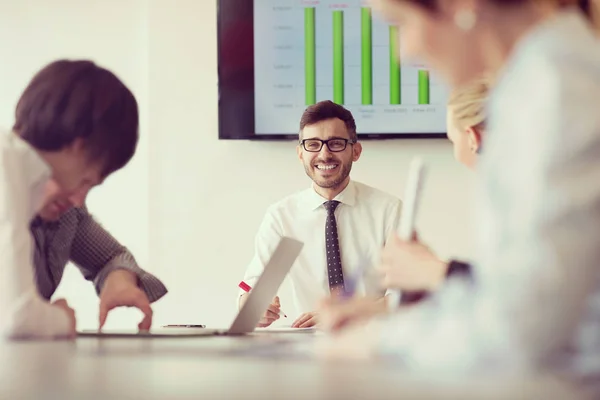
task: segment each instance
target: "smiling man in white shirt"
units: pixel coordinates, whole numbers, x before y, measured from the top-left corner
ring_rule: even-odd
[[[138,107],[134,96],[114,74],[88,61],[72,61],[62,60],[50,64],[39,72],[28,85],[17,105],[13,132],[0,133],[0,333],[4,339],[45,339],[74,337],[76,325],[75,313],[64,300],[58,300],[51,304],[40,296],[33,274],[34,243],[30,230],[30,222],[40,210],[50,208],[58,212],[67,205],[82,207],[89,190],[103,181],[107,176],[126,165],[134,154],[138,139]]]
[[[310,327],[318,324],[317,305],[322,299],[338,289],[349,290],[352,284],[357,294],[368,296],[384,305],[383,298],[385,291],[380,285],[377,273],[371,268],[390,234],[396,231],[399,225],[401,202],[398,198],[364,184],[350,180],[350,174],[353,163],[359,160],[363,148],[357,138],[355,121],[349,110],[330,101],[323,101],[307,108],[301,118],[297,154],[307,174],[313,182],[310,188],[287,197],[270,207],[263,220],[255,239],[255,255],[245,272],[244,281],[251,286],[257,281],[282,235],[292,237],[305,243],[303,250],[288,276],[291,284],[296,311],[292,327]],[[279,318],[280,307],[279,298],[275,298],[259,323],[260,327],[266,327]],[[248,294],[240,291],[240,306]],[[289,313],[287,304],[284,308]]]

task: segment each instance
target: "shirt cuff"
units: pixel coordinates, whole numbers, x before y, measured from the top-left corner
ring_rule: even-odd
[[[97,293],[99,295],[104,285],[106,279],[111,272],[118,270],[125,270],[134,273],[138,279],[138,286],[144,291],[148,298],[150,303],[153,303],[163,297],[168,291],[167,289],[161,281],[153,275],[143,270],[131,259],[132,257],[128,255],[121,255],[114,258],[100,270],[94,281]]]

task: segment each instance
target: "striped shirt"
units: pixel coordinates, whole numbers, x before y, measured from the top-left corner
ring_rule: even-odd
[[[64,214],[56,221],[49,222],[37,217],[32,221],[30,229],[35,241],[34,257],[35,275],[38,288],[42,297],[50,299],[60,283],[67,263],[71,261],[79,268],[86,280],[93,281],[97,294],[99,294],[108,275],[114,270],[121,269],[131,271],[137,275],[140,288],[145,292],[151,302],[158,300],[167,293],[167,289],[159,279],[143,270],[138,265],[132,254],[105,230],[88,212],[86,208],[72,208]]]

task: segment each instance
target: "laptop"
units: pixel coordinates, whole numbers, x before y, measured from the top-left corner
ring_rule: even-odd
[[[143,332],[136,330],[85,330],[78,332],[78,336],[83,337],[188,337],[224,335],[242,335],[253,332],[260,319],[276,294],[283,281],[303,248],[303,242],[287,237],[282,237],[259,279],[249,293],[247,300],[228,329],[186,328],[158,328]]]

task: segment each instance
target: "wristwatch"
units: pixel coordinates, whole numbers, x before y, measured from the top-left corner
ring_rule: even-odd
[[[467,278],[471,283],[473,280],[471,266],[470,264],[462,262],[455,260],[451,260],[448,265],[448,268],[446,272],[446,279],[457,277]],[[430,294],[430,292],[426,291],[404,292],[404,290],[401,295],[400,303],[403,305],[409,304],[413,304],[421,301],[427,298]]]
[[[446,278],[457,277],[465,277],[471,280],[473,279],[471,265],[468,263],[461,262],[456,260],[450,260],[446,274]]]

